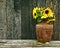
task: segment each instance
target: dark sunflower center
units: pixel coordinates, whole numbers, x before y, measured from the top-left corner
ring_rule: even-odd
[[[44,12],[47,14],[50,12],[47,10]]]
[[[36,12],[34,15],[36,16]]]

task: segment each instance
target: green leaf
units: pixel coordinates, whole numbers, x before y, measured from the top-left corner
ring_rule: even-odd
[[[42,16],[44,14],[39,10],[37,8],[36,13],[40,16]]]
[[[40,10],[37,9],[36,12],[39,13],[40,13]]]
[[[41,22],[42,20],[40,15],[37,19],[37,22]]]

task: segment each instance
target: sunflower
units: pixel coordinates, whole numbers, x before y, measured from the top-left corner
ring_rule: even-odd
[[[47,22],[47,23],[54,22],[56,20],[54,19],[49,19]]]
[[[47,15],[43,13],[43,16],[40,18],[44,19],[42,18],[47,18],[48,16]]]
[[[40,8],[39,7],[35,7],[33,10],[33,18],[36,19],[37,18],[40,11]]]
[[[43,11],[43,15],[42,18],[53,17],[53,13],[54,14],[50,8],[49,7],[47,8]]]

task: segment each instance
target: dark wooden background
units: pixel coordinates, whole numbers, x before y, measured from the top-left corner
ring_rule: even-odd
[[[54,32],[52,40],[60,40],[60,0],[0,0],[0,39],[36,39],[36,35],[35,26],[36,25],[35,21],[32,17],[32,9],[36,6],[44,7],[48,7],[52,8],[52,9],[56,14],[56,21],[54,23]]]

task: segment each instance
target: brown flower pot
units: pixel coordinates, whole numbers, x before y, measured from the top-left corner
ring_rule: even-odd
[[[49,42],[51,40],[53,32],[53,24],[40,23],[41,24],[36,24],[36,33],[38,42],[43,42],[41,43]]]

